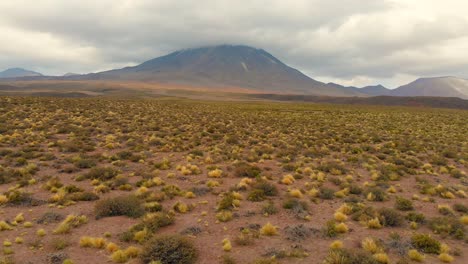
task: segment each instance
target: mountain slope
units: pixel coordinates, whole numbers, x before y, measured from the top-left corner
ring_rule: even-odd
[[[374,86],[367,86],[362,88],[361,87],[359,91],[366,94],[373,96],[379,96],[386,95],[390,95],[391,91],[392,90],[388,89],[381,85],[378,85]]]
[[[454,77],[435,77],[433,78],[420,78],[415,81],[391,91],[391,95],[396,96],[429,96],[452,97],[458,97],[468,99],[468,80],[463,79]]]
[[[223,45],[221,46],[207,47],[177,51],[167,55],[147,61],[137,66],[80,76],[71,78],[98,80],[130,80],[179,84],[217,88],[230,87],[246,88],[264,92],[309,94],[335,96],[355,96],[364,95],[356,91],[352,91],[325,84],[312,79],[295,69],[288,66],[264,50],[245,46]]]
[[[27,77],[38,76],[42,76],[42,74],[33,71],[27,70],[20,68],[11,68],[4,71],[0,72],[0,78],[10,78]]]

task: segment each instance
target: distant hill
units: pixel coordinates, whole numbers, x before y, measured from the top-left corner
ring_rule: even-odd
[[[29,77],[44,76],[40,73],[20,68],[11,68],[4,71],[0,72],[0,78],[12,78],[25,77]]]
[[[396,96],[429,96],[452,97],[457,97],[461,98],[468,99],[468,80],[463,79],[454,77],[436,77],[432,78],[420,78],[415,81],[391,91],[391,95]]]
[[[67,77],[81,75],[76,73],[69,73],[71,72],[64,74],[63,77]]]
[[[353,86],[344,86],[334,83],[328,83],[329,86],[333,86],[342,89],[346,91],[353,92],[369,96],[371,96],[390,95],[391,90],[386,88],[385,87],[381,85],[371,86],[367,86],[362,88],[358,88]]]
[[[69,78],[78,78],[82,80],[119,80],[126,81],[131,80],[200,86],[217,88],[228,87],[245,88],[263,92],[307,94],[337,96],[365,96],[356,90],[348,90],[326,84],[312,79],[295,69],[288,66],[264,50],[240,45],[220,45],[222,46],[207,47],[177,51],[170,54],[147,61],[137,66],[84,75],[77,77],[73,76]]]
[[[388,89],[381,85],[378,85],[374,86],[367,86],[359,89],[360,92],[367,94],[371,96],[377,96],[386,95],[390,95],[392,90]]]

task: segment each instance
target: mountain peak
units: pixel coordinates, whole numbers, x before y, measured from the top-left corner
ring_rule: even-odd
[[[0,78],[13,78],[24,77],[39,76],[43,76],[43,75],[37,72],[32,71],[21,68],[9,68],[4,71],[0,72]]]
[[[70,78],[93,79],[132,80],[150,82],[167,83],[217,89],[221,88],[248,89],[256,92],[269,93],[307,94],[337,96],[351,96],[362,95],[358,92],[343,89],[314,80],[295,69],[288,66],[265,50],[243,45],[225,45],[209,46],[179,50],[163,56],[146,61],[136,66]]]

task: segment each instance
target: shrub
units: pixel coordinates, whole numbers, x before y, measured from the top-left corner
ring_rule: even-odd
[[[93,167],[89,172],[84,175],[83,176],[84,179],[98,179],[104,181],[110,180],[117,176],[119,172],[118,170],[112,167]]]
[[[413,205],[411,200],[406,199],[402,197],[397,197],[396,200],[395,204],[395,208],[402,211],[409,211],[414,209]]]
[[[323,264],[379,264],[379,262],[371,255],[366,252],[361,251],[357,250],[341,249],[333,249],[329,251],[327,256],[323,262]]]
[[[267,215],[272,215],[277,213],[278,211],[278,210],[274,204],[273,202],[268,202],[268,203],[262,206],[262,211],[261,209],[262,214]]]
[[[299,218],[302,218],[307,214],[308,210],[308,204],[304,201],[299,200],[295,198],[290,198],[283,203],[283,208],[287,209],[292,211],[295,216]]]
[[[323,188],[320,188],[319,197],[326,200],[330,200],[333,199],[335,191],[333,189],[325,188],[321,187]]]
[[[332,238],[332,237],[336,237],[338,234],[337,230],[336,229],[336,222],[333,220],[328,220],[324,228],[322,230],[324,236]]]
[[[458,212],[463,213],[468,213],[468,207],[462,204],[457,203],[453,205],[453,209]],[[0,203],[1,205],[1,201]]]
[[[145,264],[159,261],[162,264],[190,264],[195,263],[199,254],[193,245],[188,239],[178,235],[164,235],[155,237],[146,243],[141,254],[141,259]]]
[[[227,192],[229,193],[224,193],[222,198],[221,201],[219,201],[217,208],[218,211],[225,210],[230,210],[234,208],[236,203],[235,201],[238,200],[232,192]]]
[[[265,200],[266,196],[264,191],[260,189],[254,189],[250,191],[247,197],[247,200],[254,202],[259,202]]]
[[[278,191],[275,185],[268,182],[264,180],[259,180],[252,186],[255,190],[256,189],[262,190],[265,196],[276,196],[278,193]]]
[[[292,241],[295,242],[303,241],[310,237],[313,233],[313,229],[307,227],[302,224],[299,225],[286,227],[284,231],[287,239]]]
[[[413,246],[414,247],[419,250],[425,253],[439,254],[441,250],[441,243],[428,234],[424,234],[416,233],[411,238],[411,242]]]
[[[366,195],[367,199],[373,201],[385,201],[387,197],[385,191],[380,188],[376,187],[372,187],[368,189],[367,188]]]
[[[411,212],[407,214],[405,218],[410,221],[413,222],[420,223],[424,223],[426,220],[424,214],[420,213]]]
[[[428,223],[429,227],[434,233],[442,234],[446,234],[451,236],[457,239],[463,239],[465,236],[465,228],[464,226],[457,218],[453,217],[437,217],[430,219]]]
[[[107,198],[109,199],[102,200],[96,203],[95,207],[96,219],[99,219],[104,217],[119,216],[123,215],[134,218],[141,217],[144,213],[144,208],[141,202],[137,197],[133,196],[122,196],[124,197]]]
[[[223,210],[216,214],[216,218],[221,222],[227,222],[231,220],[232,220],[233,216],[232,212],[231,211]]]
[[[242,163],[237,163],[235,166],[234,175],[238,177],[256,178],[258,176],[261,174],[261,169],[258,167],[247,163],[241,162]]]
[[[402,215],[397,211],[393,209],[389,208],[383,208],[378,211],[380,216],[379,219],[383,226],[396,227],[403,225],[404,221],[404,219]]]
[[[86,192],[78,192],[72,193],[67,195],[66,198],[67,199],[74,201],[94,201],[99,199],[99,196],[94,193],[85,191]]]
[[[142,225],[147,228],[150,232],[154,233],[155,232],[162,227],[164,227],[173,224],[174,220],[174,218],[168,214],[163,212],[158,212],[154,213],[150,213],[144,216],[142,220]]]

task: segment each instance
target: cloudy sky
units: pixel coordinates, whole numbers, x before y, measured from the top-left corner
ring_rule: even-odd
[[[12,67],[23,67],[51,75],[63,74],[67,72],[86,73],[137,64],[144,61],[179,49],[220,44],[244,44],[264,49],[286,63],[297,68],[317,80],[359,86],[381,83],[391,88],[401,85],[421,76],[454,75],[468,79],[468,1],[464,0],[266,0],[76,0],[0,0],[0,70]]]

